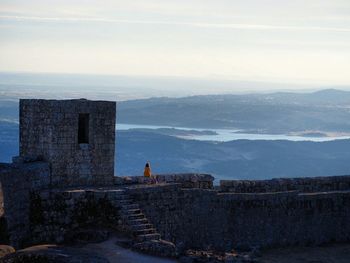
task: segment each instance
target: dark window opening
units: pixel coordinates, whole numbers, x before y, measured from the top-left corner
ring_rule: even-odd
[[[89,114],[79,114],[79,119],[78,136],[78,142],[79,144],[84,143],[89,143]]]

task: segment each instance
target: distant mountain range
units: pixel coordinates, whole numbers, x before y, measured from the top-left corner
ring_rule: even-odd
[[[213,129],[224,128],[239,129],[255,133],[283,134],[308,131],[315,132],[350,132],[350,92],[330,89],[309,93],[294,93],[282,92],[266,94],[224,95],[193,96],[180,98],[171,98],[165,97],[123,101],[117,104],[117,123],[144,124],[177,127],[204,128]],[[4,99],[0,97],[0,120],[13,121],[18,120],[18,101],[14,99]]]
[[[219,95],[197,96],[178,98],[156,98],[126,101],[118,103],[118,123],[130,123],[200,128],[228,128],[248,130],[252,132],[276,134],[281,133],[299,132],[307,130],[329,132],[350,132],[350,92],[330,89],[311,93],[282,93],[235,95]]]

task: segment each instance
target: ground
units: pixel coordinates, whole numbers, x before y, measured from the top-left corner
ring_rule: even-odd
[[[350,244],[337,244],[320,247],[303,247],[289,248],[273,249],[264,251],[262,257],[257,259],[259,263],[350,263]],[[97,251],[112,263],[116,262],[131,263],[137,262],[154,263],[174,263],[179,261],[171,259],[161,258],[142,254],[117,246],[116,243],[121,238],[113,237],[106,241],[101,243],[91,243],[84,246],[84,249],[87,249],[91,251]]]
[[[350,263],[350,244],[338,244],[336,245],[332,245],[321,247],[299,247],[295,248],[273,249],[264,252],[261,259],[260,257],[261,263],[321,263]]]
[[[122,247],[115,244],[120,239],[116,237],[112,237],[106,241],[99,243],[91,243],[84,246],[83,249],[86,249],[90,251],[95,251],[109,260],[110,263],[118,262],[119,263],[135,263],[139,262],[146,263],[174,263],[178,261],[170,259],[164,258],[156,257],[139,253]]]
[[[44,255],[49,257],[52,262],[62,263],[63,262],[85,262],[104,263],[108,262],[113,263],[136,263],[140,262],[145,263],[174,263],[179,261],[174,259],[164,258],[147,255],[136,252],[119,245],[126,238],[113,236],[107,240],[99,243],[89,243],[71,246],[62,247],[54,245],[44,245],[36,246],[22,250],[24,254]],[[350,263],[350,244],[334,244],[321,247],[301,247],[272,249],[263,251],[262,256],[257,258],[256,263]],[[195,262],[211,262],[207,259],[203,261],[192,261]],[[0,258],[0,262],[15,262],[13,261],[2,261]]]
[[[9,250],[7,246],[0,246],[0,260],[1,263],[39,262],[68,263],[75,263],[79,262],[90,263],[112,263],[116,262],[121,263],[136,263],[140,262],[145,263],[175,263],[175,260],[147,255],[136,252],[116,244],[119,241],[123,239],[123,238],[113,236],[107,240],[99,243],[88,243],[83,245],[81,244],[69,246],[60,246],[47,244],[45,245],[38,245],[24,249],[12,254],[8,254],[14,251],[7,251]],[[7,253],[8,255],[2,259],[1,256],[6,255]]]

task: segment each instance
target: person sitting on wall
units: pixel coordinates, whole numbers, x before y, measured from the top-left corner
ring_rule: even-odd
[[[151,182],[152,183],[157,183],[156,179],[152,176],[152,174],[150,164],[148,161],[145,165],[144,172],[144,177],[149,178]]]

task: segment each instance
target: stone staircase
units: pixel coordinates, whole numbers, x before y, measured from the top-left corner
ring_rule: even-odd
[[[149,221],[145,215],[141,210],[138,204],[134,202],[124,189],[113,190],[113,201],[114,205],[120,207],[120,212],[123,222],[127,227],[130,231],[134,239],[134,243],[144,242],[154,240],[160,240],[160,235],[155,228]]]
[[[114,195],[109,198],[115,206],[120,208],[120,213],[123,223],[132,235],[133,239],[133,247],[144,252],[164,256],[175,256],[175,247],[173,243],[167,241],[161,240],[161,235],[157,231],[155,227],[151,224],[145,215],[140,208],[138,204],[133,201],[127,191],[123,189],[118,189],[108,193]]]

